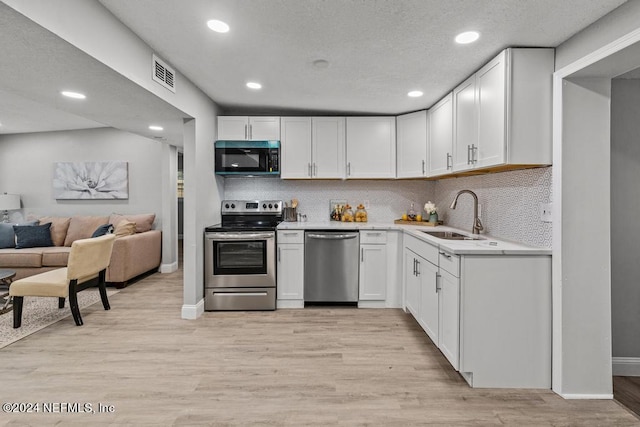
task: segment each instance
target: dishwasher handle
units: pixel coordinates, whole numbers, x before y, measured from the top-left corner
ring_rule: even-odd
[[[358,234],[323,234],[307,233],[306,236],[313,239],[339,240],[345,240],[357,238]]]

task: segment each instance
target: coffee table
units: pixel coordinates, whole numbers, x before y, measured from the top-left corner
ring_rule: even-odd
[[[9,288],[16,274],[15,270],[4,269],[0,269],[0,287],[6,287],[6,292],[0,291],[0,310],[0,314],[3,314],[7,312],[12,310],[11,298],[9,295]]]

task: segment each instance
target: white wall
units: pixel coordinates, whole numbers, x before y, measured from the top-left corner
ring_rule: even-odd
[[[640,327],[640,254],[639,246],[640,236],[640,177],[640,80],[614,80],[612,81],[611,108],[611,264],[613,357],[629,357],[640,358],[640,338],[637,332]]]
[[[140,136],[110,128],[11,135],[0,136],[0,191],[20,194],[23,207],[22,211],[12,213],[12,219],[22,219],[19,217],[50,215],[108,215],[112,213],[156,213],[156,229],[162,228],[162,180],[160,164],[162,157],[163,144]],[[129,200],[54,200],[52,193],[52,185],[54,162],[77,162],[80,161],[128,161],[129,185]]]

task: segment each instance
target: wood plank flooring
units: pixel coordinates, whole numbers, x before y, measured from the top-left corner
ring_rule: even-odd
[[[394,426],[440,425],[463,426],[479,425],[548,426],[640,426],[640,420],[616,401],[568,401],[547,390],[505,390],[471,389],[451,367],[410,316],[396,309],[315,308],[269,312],[208,313],[195,321],[181,320],[182,272],[165,275],[155,274],[129,286],[111,298],[111,311],[103,311],[99,303],[83,311],[84,326],[77,328],[69,318],[0,350],[0,402],[90,403],[95,411],[99,404],[114,406],[114,413],[0,413],[0,425],[134,425],[175,426],[192,425],[344,426],[359,425]]]
[[[613,380],[614,398],[636,414],[636,415],[640,416],[640,377],[632,377],[614,376]]]

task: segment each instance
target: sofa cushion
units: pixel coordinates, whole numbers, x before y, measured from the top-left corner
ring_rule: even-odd
[[[75,216],[71,218],[67,234],[64,241],[64,246],[70,247],[74,240],[89,238],[97,228],[99,226],[108,222],[108,217],[100,216]]]
[[[54,247],[42,248],[42,267],[66,267],[71,249],[70,247],[60,247],[52,246]]]
[[[15,233],[12,225],[38,225],[39,221],[35,220],[19,224],[7,223],[0,223],[0,249],[11,248],[15,248],[16,240]]]
[[[115,226],[121,221],[125,220],[129,221],[134,222],[136,227],[135,232],[139,233],[144,232],[151,230],[155,219],[155,214],[122,215],[113,213],[109,218],[109,222]]]
[[[42,267],[42,248],[32,248],[28,249],[23,249],[19,250],[15,249],[0,249],[0,265],[4,268],[11,268],[28,267],[37,268]]]
[[[15,225],[13,226],[16,237],[16,244],[15,248],[18,249],[53,246],[53,244],[50,231],[51,223],[47,223],[40,225]]]
[[[51,238],[55,246],[64,246],[65,238],[67,234],[71,219],[70,217],[43,217],[39,219],[41,224],[51,222]]]
[[[115,233],[116,237],[121,237],[135,234],[136,232],[136,227],[135,222],[123,220],[125,221],[121,221],[116,225],[115,229]]]
[[[114,226],[111,224],[104,224],[100,226],[94,231],[94,232],[91,237],[93,238],[102,236],[108,234],[113,234],[114,230]]]

